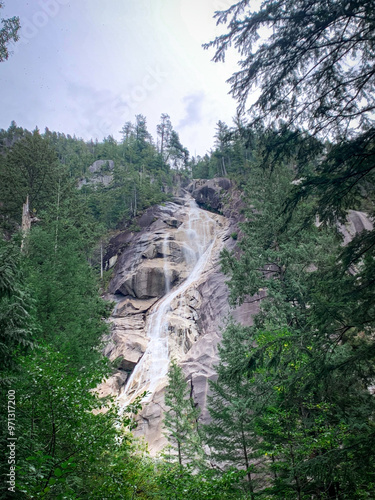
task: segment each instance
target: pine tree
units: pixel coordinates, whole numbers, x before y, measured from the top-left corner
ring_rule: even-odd
[[[230,134],[229,127],[223,122],[219,120],[216,127],[215,141],[215,145],[217,148],[219,165],[218,169],[221,176],[227,176],[227,171],[230,164],[229,146],[230,142]]]
[[[57,191],[59,178],[63,175],[56,153],[47,140],[41,136],[37,128],[33,133],[27,132],[23,138],[15,142],[2,161],[0,167],[0,198],[2,202],[1,213],[5,216],[20,222],[22,214],[22,206],[28,195],[31,210],[34,214],[43,209],[53,200]]]
[[[215,60],[223,60],[227,49],[234,44],[241,54],[240,70],[231,77],[232,93],[238,100],[240,111],[247,108],[247,99],[256,84],[259,89],[259,97],[250,107],[251,127],[262,124],[272,130],[283,120],[285,127],[300,139],[301,147],[309,161],[296,161],[294,173],[299,182],[284,200],[284,207],[290,214],[306,200],[314,205],[301,221],[301,228],[306,220],[309,225],[319,216],[320,221],[335,226],[338,220],[345,221],[349,209],[366,209],[372,218],[375,213],[374,192],[375,146],[374,106],[375,72],[374,58],[375,38],[375,20],[372,0],[350,1],[344,4],[340,1],[278,0],[274,2],[263,2],[258,11],[252,11],[250,0],[242,0],[216,15],[218,22],[227,24],[228,32],[206,46],[216,46]],[[345,318],[344,329],[354,327],[368,333],[374,326],[374,318],[375,286],[372,276],[375,268],[375,230],[360,233],[336,258],[336,275],[351,274],[353,264],[356,268],[356,279],[348,283],[343,304],[355,297],[357,316]],[[256,43],[263,27],[272,28],[272,34],[261,44]],[[281,133],[284,127],[280,127],[278,150],[288,148],[289,138]],[[325,141],[318,156],[315,147],[311,148],[311,135]],[[266,158],[273,160],[276,151],[270,148]]]
[[[163,161],[167,163],[169,158],[169,152],[167,151],[170,143],[171,134],[173,129],[172,126],[169,115],[167,114],[161,114],[161,123],[157,125],[157,134],[160,141],[160,154]]]
[[[26,350],[33,345],[33,333],[35,333],[35,315],[34,305],[31,297],[31,293],[26,284],[24,274],[21,267],[21,258],[19,247],[13,242],[0,241],[0,363],[2,374],[1,373],[2,384],[4,381],[4,377],[9,374],[8,370],[12,370],[16,367],[15,358],[15,353]]]
[[[165,391],[165,403],[167,407],[164,417],[164,426],[166,431],[166,435],[177,457],[178,463],[182,465],[187,462],[190,463],[196,461],[202,455],[200,438],[198,430],[198,421],[200,410],[196,406],[190,394],[189,388],[186,382],[181,368],[177,364],[173,359],[168,372],[168,384]]]
[[[208,405],[211,421],[204,429],[204,438],[210,449],[209,459],[214,468],[218,463],[226,468],[233,467],[246,472],[246,481],[243,485],[245,491],[249,493],[251,499],[253,499],[255,489],[254,472],[258,478],[262,471],[262,466],[256,448],[258,437],[255,432],[254,419],[254,388],[253,381],[237,375],[233,376],[226,368],[233,365],[233,344],[239,336],[241,330],[234,327],[227,329],[224,335],[224,343],[219,347],[220,357],[220,362],[217,367],[218,381],[210,383],[211,394],[208,398]]]
[[[147,129],[147,121],[144,115],[139,114],[135,116],[136,122],[134,128],[134,132],[137,148],[139,152],[142,152],[152,140],[151,136]]]
[[[343,254],[334,231],[313,224],[308,216],[314,208],[314,202],[299,204],[287,226],[283,205],[292,188],[293,168],[283,161],[263,162],[262,150],[257,152],[257,163],[252,164],[246,189],[248,202],[247,221],[241,225],[243,237],[240,243],[241,253],[236,256],[223,252],[224,268],[231,278],[229,285],[233,302],[260,302],[260,311],[254,318],[254,326],[246,329],[233,325],[224,336],[217,388],[222,388],[229,400],[229,408],[237,399],[228,389],[232,386],[241,388],[242,408],[254,417],[248,421],[248,432],[258,438],[253,440],[252,453],[269,457],[264,463],[269,485],[264,492],[275,498],[303,498],[312,494],[324,499],[341,497],[363,498],[366,488],[372,492],[371,464],[374,459],[372,423],[375,407],[373,397],[368,391],[374,372],[374,348],[366,321],[372,313],[372,305],[367,301],[368,312],[361,311],[367,302],[358,303],[358,298],[366,295],[356,274],[342,272],[342,264],[338,260]],[[372,261],[364,259],[363,266],[372,266]],[[214,414],[220,406],[219,401],[213,408]],[[223,368],[225,378],[219,378]],[[214,389],[213,397],[219,397]],[[358,287],[358,293],[351,293]]]

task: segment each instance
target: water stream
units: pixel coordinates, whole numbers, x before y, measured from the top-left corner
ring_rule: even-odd
[[[180,211],[184,212],[184,221],[174,233],[174,238],[182,247],[187,274],[187,278],[172,289],[168,272],[170,264],[169,256],[170,233],[166,232],[162,245],[162,250],[164,261],[163,266],[165,278],[165,294],[150,310],[146,324],[146,330],[149,342],[145,352],[133,371],[120,397],[123,408],[145,391],[149,391],[144,401],[149,401],[157,390],[165,385],[170,360],[169,353],[168,338],[170,334],[171,324],[171,315],[178,316],[179,310],[184,304],[184,294],[197,282],[210,259],[217,235],[216,222],[213,215],[199,208],[193,199],[189,197],[186,201],[184,208],[169,202],[168,209],[172,208],[174,213]],[[175,310],[172,312],[172,303],[174,303]]]

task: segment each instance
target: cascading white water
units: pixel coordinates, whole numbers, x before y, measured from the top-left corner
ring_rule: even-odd
[[[169,237],[168,233],[164,236],[163,242],[162,249],[164,261],[164,268],[165,288],[165,292],[167,295],[170,291],[170,284],[171,286],[170,280],[170,276],[168,272],[168,265],[169,245],[169,241],[168,237]]]
[[[174,211],[182,210],[186,212],[185,220],[175,233],[175,239],[182,246],[187,273],[187,278],[175,288],[170,291],[169,270],[169,237],[168,233],[164,235],[162,249],[164,260],[164,270],[166,293],[152,308],[149,315],[146,327],[149,343],[143,356],[136,366],[125,387],[123,392],[119,397],[121,401],[123,408],[146,390],[148,394],[144,401],[149,401],[159,387],[163,386],[169,365],[169,351],[168,342],[171,308],[172,303],[176,298],[180,299],[178,308],[173,311],[173,315],[179,315],[179,310],[184,304],[184,295],[191,286],[198,280],[206,266],[211,254],[215,241],[217,231],[215,219],[207,212],[199,208],[193,199],[189,199],[187,203],[183,209],[174,204],[168,206],[174,205]]]

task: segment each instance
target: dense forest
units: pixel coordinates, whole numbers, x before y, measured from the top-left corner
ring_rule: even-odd
[[[166,113],[161,116],[154,139],[142,114],[123,126],[120,140],[87,141],[57,132],[22,129],[13,121],[7,130],[0,130],[0,381],[2,450],[0,498],[91,499],[237,499],[357,500],[375,498],[375,389],[375,230],[364,230],[344,245],[340,225],[344,225],[350,210],[364,211],[372,222],[375,210],[374,180],[375,154],[375,14],[373,1],[265,1],[257,12],[251,12],[249,0],[243,0],[215,15],[219,24],[226,24],[228,32],[205,46],[214,49],[217,62],[235,45],[241,56],[240,69],[229,82],[240,109],[232,124],[217,122],[214,148],[203,157],[190,157]],[[169,368],[164,425],[169,445],[157,459],[149,455],[146,444],[132,435],[142,402],[139,397],[121,413],[114,397],[100,398],[95,389],[113,368],[101,352],[113,304],[103,300],[110,271],[103,270],[101,254],[112,235],[127,227],[137,232],[137,216],[153,205],[171,201],[175,184],[226,176],[241,196],[243,221],[232,238],[238,242],[235,251],[223,250],[220,264],[227,277],[232,306],[257,300],[260,308],[249,328],[229,320],[222,335],[216,381],[212,383],[208,406],[211,422],[203,426],[181,368],[173,360]],[[2,25],[0,61],[7,59],[7,42],[17,38],[18,22],[15,18]],[[23,205],[28,201],[31,230],[22,229]],[[262,27],[272,27],[272,35],[259,45],[258,36]],[[249,110],[247,101],[255,83],[261,90]],[[13,453],[13,435],[17,436],[16,457]]]

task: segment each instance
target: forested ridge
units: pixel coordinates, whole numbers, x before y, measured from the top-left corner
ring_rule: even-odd
[[[205,46],[215,50],[214,60],[221,61],[233,45],[240,52],[240,70],[229,80],[240,110],[232,124],[217,122],[214,148],[203,157],[190,157],[166,113],[161,116],[154,140],[142,114],[123,126],[120,140],[87,141],[57,132],[22,129],[13,122],[7,130],[0,130],[0,302],[1,432],[2,450],[9,447],[9,394],[15,394],[17,449],[14,492],[10,490],[8,452],[1,460],[1,498],[92,499],[291,499],[352,500],[375,498],[374,355],[375,290],[374,161],[375,12],[371,1],[266,1],[253,13],[250,0],[243,0],[215,16],[228,32]],[[216,381],[212,382],[208,406],[211,422],[204,426],[181,368],[172,359],[166,388],[164,426],[169,445],[157,459],[149,456],[146,444],[132,436],[141,397],[121,413],[114,397],[100,398],[94,388],[112,372],[111,364],[101,353],[113,304],[102,299],[112,270],[103,269],[102,254],[110,238],[125,228],[138,232],[137,217],[150,206],[171,201],[174,186],[193,180],[227,176],[235,186],[223,198],[223,205],[231,206],[233,192],[241,197],[241,221],[232,237],[237,243],[234,251],[223,250],[220,265],[228,280],[231,304],[260,303],[251,327],[242,326],[229,318],[222,332]],[[344,244],[342,230],[351,211],[365,212],[369,225]],[[6,43],[17,35],[17,18],[3,28],[1,60],[8,58]],[[22,232],[22,208],[28,198],[31,230]],[[258,39],[263,27],[272,28],[272,35],[265,41]],[[253,104],[247,104],[255,83],[260,89]]]

